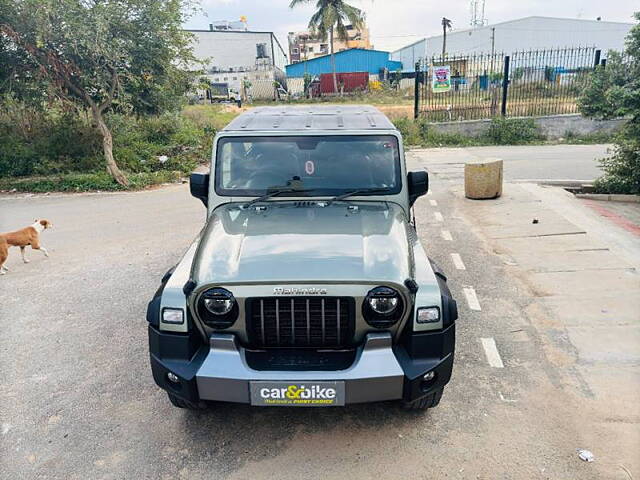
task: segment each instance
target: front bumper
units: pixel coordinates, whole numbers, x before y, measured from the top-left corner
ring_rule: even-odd
[[[443,387],[450,380],[453,363],[455,334],[453,324],[445,330],[411,336],[411,341],[393,347],[390,333],[369,333],[363,345],[357,350],[354,361],[348,368],[340,370],[268,371],[252,369],[248,364],[244,348],[238,344],[236,337],[230,334],[215,334],[211,336],[209,345],[194,346],[189,340],[189,336],[164,333],[150,325],[149,329],[152,371],[156,383],[162,388],[194,404],[202,400],[242,403],[250,403],[250,381],[342,381],[345,385],[345,404],[392,400],[413,401]],[[170,371],[178,377],[178,382],[170,382],[166,376]],[[432,380],[425,382],[422,377],[432,370],[435,374]]]

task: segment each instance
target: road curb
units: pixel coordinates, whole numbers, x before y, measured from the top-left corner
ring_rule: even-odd
[[[622,202],[631,203],[640,203],[640,195],[613,194],[597,194],[583,193],[579,193],[574,195],[578,198],[600,201]]]

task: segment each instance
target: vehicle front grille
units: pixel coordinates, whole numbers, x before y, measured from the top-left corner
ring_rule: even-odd
[[[338,348],[350,345],[354,334],[355,322],[354,298],[346,297],[265,297],[247,299],[247,331],[250,343],[257,347],[297,347]]]

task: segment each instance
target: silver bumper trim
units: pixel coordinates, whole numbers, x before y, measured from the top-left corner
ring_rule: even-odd
[[[357,403],[401,399],[403,391],[404,373],[392,350],[392,339],[390,333],[368,333],[364,343],[357,353],[355,361],[348,369],[337,371],[259,371],[251,369],[246,362],[243,348],[238,345],[235,335],[229,334],[213,334],[210,338],[210,351],[196,375],[197,384],[200,398],[206,400],[245,403],[250,403],[250,394],[249,381],[345,381],[346,403]]]

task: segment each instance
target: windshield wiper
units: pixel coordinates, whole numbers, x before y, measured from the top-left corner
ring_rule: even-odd
[[[266,194],[252,200],[243,206],[244,208],[248,208],[257,203],[262,202],[276,196],[286,193],[300,192],[303,193],[313,191],[313,189],[303,189],[292,187],[285,187],[272,190]]]
[[[390,192],[389,188],[371,188],[367,189],[359,189],[348,192],[345,193],[332,198],[328,203],[328,205],[336,201],[343,200],[351,196],[362,194],[383,193]]]

